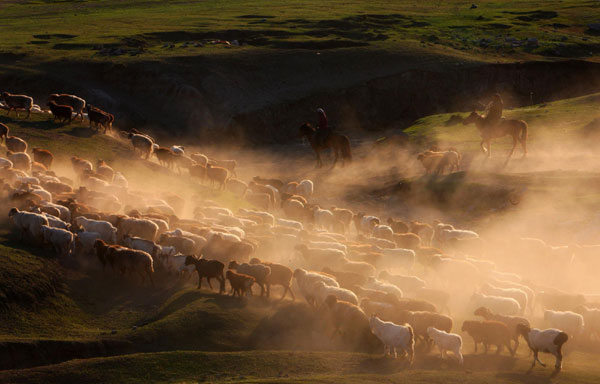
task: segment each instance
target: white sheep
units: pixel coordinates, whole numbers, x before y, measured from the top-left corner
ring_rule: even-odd
[[[301,293],[302,293],[306,300],[310,304],[316,304],[317,294],[315,291],[316,282],[321,281],[330,286],[339,287],[339,285],[335,279],[329,276],[324,275],[316,272],[309,272],[303,269],[299,268],[294,271],[293,276],[295,278]]]
[[[143,251],[149,254],[154,257],[158,257],[159,248],[157,244],[150,240],[145,239],[140,237],[136,237],[127,235],[123,237],[123,245],[124,245],[130,248]]]
[[[101,234],[97,232],[87,232],[83,231],[77,233],[75,237],[75,248],[74,250],[76,255],[87,255],[92,253],[94,246],[95,241],[102,238]]]
[[[120,172],[116,171],[118,172],[115,172],[114,179],[113,178],[112,184],[123,188],[128,188],[128,182],[124,175]]]
[[[118,221],[117,228],[117,232],[120,239],[124,238],[126,236],[135,236],[143,238],[147,240],[155,241],[159,228],[158,224],[148,219],[127,218],[123,218]]]
[[[541,330],[537,328],[531,328],[523,324],[517,324],[517,332],[523,336],[533,353],[533,361],[530,370],[531,371],[534,367],[537,360],[543,367],[547,366],[539,360],[538,355],[539,352],[543,352],[550,353],[556,356],[555,369],[555,374],[561,370],[562,366],[562,345],[569,340],[568,334],[558,329],[549,329]]]
[[[295,190],[295,194],[299,195],[303,197],[308,200],[313,195],[314,189],[314,185],[312,181],[307,179],[306,179],[299,182]]]
[[[564,311],[544,310],[544,320],[548,322],[551,327],[560,329],[564,331],[572,337],[578,336],[582,334],[584,330],[584,318],[581,314],[570,311]]]
[[[518,274],[494,270],[489,272],[489,275],[496,279],[501,280],[511,281],[517,283],[521,283],[522,279]]]
[[[371,330],[375,336],[379,338],[384,345],[384,356],[391,354],[392,348],[394,353],[394,358],[397,358],[397,349],[400,349],[408,354],[409,363],[412,364],[414,353],[414,333],[412,328],[409,324],[403,325],[397,325],[392,322],[382,321],[375,315],[371,315],[369,322]]]
[[[427,327],[427,334],[434,342],[439,348],[441,357],[444,358],[447,351],[452,351],[454,355],[458,360],[461,365],[462,365],[464,361],[463,356],[461,352],[462,346],[462,339],[460,335],[446,332],[438,329],[434,327]]]
[[[319,208],[321,207],[316,206],[313,211],[313,217],[316,229],[324,229],[331,230],[333,225],[334,220],[334,216],[332,212],[328,210]]]
[[[26,232],[32,237],[39,240],[43,240],[42,228],[41,227],[49,224],[47,219],[44,215],[30,212],[20,211],[16,208],[11,208],[8,215],[12,222],[14,226],[20,230],[21,240]]]
[[[318,304],[323,304],[328,295],[334,295],[340,301],[344,301],[349,302],[353,304],[358,305],[358,299],[355,293],[347,289],[342,288],[328,285],[323,281],[318,281],[314,283],[313,292],[315,292],[316,299]]]
[[[8,151],[7,154],[8,159],[13,163],[13,168],[21,170],[28,172],[30,170],[32,161],[30,157],[27,153],[21,152],[14,152]]]
[[[416,276],[406,275],[391,274],[384,270],[379,274],[379,278],[387,281],[395,285],[399,288],[404,292],[415,292],[422,288],[426,288],[426,281]]]
[[[128,137],[131,141],[134,149],[134,152],[139,150],[142,155],[145,155],[145,158],[148,159],[152,153],[153,149],[153,141],[147,136],[138,134],[130,133]]]
[[[370,277],[375,275],[376,271],[375,267],[367,262],[361,261],[355,261],[349,260],[345,257],[335,261],[331,261],[330,265],[339,270],[345,272],[350,272],[365,276],[366,277]]]
[[[65,222],[54,216],[50,214],[43,212],[45,213],[41,213],[47,218],[49,225],[49,226],[66,230],[70,230],[70,224]]]
[[[83,216],[75,217],[75,222],[77,226],[83,227],[85,231],[90,232],[95,232],[100,233],[104,241],[110,244],[116,244],[117,238],[117,230],[111,223],[106,221],[89,219]]]
[[[276,225],[283,226],[300,230],[304,230],[303,224],[297,221],[284,219],[280,218],[276,218]]]
[[[403,293],[398,287],[393,284],[383,282],[372,277],[368,277],[367,284],[364,285],[364,288],[378,290],[396,295],[397,298],[403,298]]]
[[[0,168],[12,168],[13,166],[13,162],[5,158],[0,157]]]
[[[73,234],[69,231],[64,229],[51,227],[47,225],[42,225],[41,228],[45,245],[46,244],[51,244],[56,252],[59,256],[67,256],[71,249],[71,245],[73,242]]]
[[[517,288],[505,288],[497,287],[489,283],[487,283],[482,286],[482,291],[484,294],[512,298],[516,300],[519,304],[523,313],[528,306],[528,300],[527,293]]]
[[[195,264],[185,265],[185,261],[189,255],[175,255],[171,256],[166,256],[167,261],[167,265],[166,269],[171,273],[175,273],[181,275],[185,274],[189,276],[192,273],[196,270]]]
[[[413,268],[416,259],[416,255],[415,251],[409,249],[397,248],[384,248],[377,250],[383,254],[382,263],[392,268],[403,268],[409,270]]]
[[[66,207],[65,206],[49,202],[46,201],[41,204],[42,207],[51,207],[56,209],[60,212],[59,217],[62,220],[67,222],[71,222],[71,211]]]
[[[170,147],[171,151],[177,155],[179,155],[183,156],[184,154],[184,148],[185,147],[181,146],[174,145]]]
[[[250,210],[241,208],[238,212],[242,214],[242,215],[255,216],[260,217],[263,221],[263,222],[271,225],[275,225],[275,217],[271,214],[267,212],[262,211]]]
[[[343,244],[337,242],[329,241],[308,241],[307,244],[309,247],[319,249],[336,249],[343,252],[344,254],[348,254],[347,246]]]
[[[489,295],[482,294],[475,292],[471,297],[471,301],[475,308],[486,307],[490,309],[496,313],[508,315],[516,315],[521,313],[521,308],[519,304],[516,300],[512,298]]]

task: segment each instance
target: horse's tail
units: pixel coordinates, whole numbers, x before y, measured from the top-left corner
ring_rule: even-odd
[[[349,140],[346,136],[342,136],[343,140],[341,142],[341,154],[343,159],[348,161],[352,161],[352,156],[350,144]]]

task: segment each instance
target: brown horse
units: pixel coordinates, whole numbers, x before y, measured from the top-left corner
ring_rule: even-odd
[[[508,119],[502,118],[496,126],[490,128],[486,126],[485,118],[474,111],[467,118],[462,121],[464,125],[474,123],[480,132],[482,140],[480,144],[482,151],[488,155],[488,158],[491,157],[491,140],[509,135],[513,137],[513,146],[506,160],[507,163],[514,151],[519,141],[521,143],[523,150],[523,157],[525,157],[527,153],[527,148],[526,144],[528,131],[528,127],[526,122],[522,120]],[[484,143],[487,147],[487,151],[484,145]]]
[[[312,127],[310,123],[305,123],[300,128],[300,137],[306,137],[317,156],[317,167],[322,167],[322,161],[319,151],[331,148],[334,154],[334,161],[332,167],[336,167],[335,166],[341,153],[344,166],[346,161],[350,162],[352,159],[350,144],[348,137],[334,132],[331,132],[323,144],[323,145],[318,144],[316,138],[316,131],[314,127]]]

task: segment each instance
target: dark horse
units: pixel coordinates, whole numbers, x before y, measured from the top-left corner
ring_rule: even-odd
[[[513,138],[513,146],[506,160],[507,163],[514,151],[519,141],[521,143],[523,151],[523,157],[525,157],[527,153],[527,148],[526,144],[528,131],[528,127],[526,121],[511,119],[501,119],[499,123],[494,127],[490,128],[485,125],[485,118],[476,112],[472,112],[463,122],[464,125],[474,123],[480,132],[482,140],[480,144],[482,151],[491,157],[491,140],[509,135]],[[484,146],[484,143],[487,147],[487,150]]]
[[[321,167],[322,163],[320,151],[326,149],[331,148],[335,156],[333,166],[333,168],[336,164],[341,153],[344,166],[346,161],[350,162],[352,159],[350,144],[348,137],[334,132],[331,132],[322,145],[318,145],[316,138],[316,131],[310,123],[305,123],[300,128],[300,137],[306,137],[317,156],[317,167]]]

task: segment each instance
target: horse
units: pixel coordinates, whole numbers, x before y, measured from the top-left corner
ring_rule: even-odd
[[[299,128],[300,137],[305,137],[309,142],[313,150],[315,151],[317,159],[317,167],[321,167],[322,163],[320,151],[326,149],[331,148],[335,156],[332,168],[336,166],[340,153],[343,160],[343,165],[345,165],[346,161],[350,162],[352,160],[352,156],[350,144],[348,137],[334,132],[331,132],[322,144],[317,142],[316,137],[316,129],[309,123],[305,123]]]
[[[502,118],[495,126],[491,127],[486,126],[486,122],[484,117],[473,111],[467,118],[463,120],[463,125],[474,123],[479,131],[482,139],[480,146],[483,152],[487,154],[489,159],[491,156],[491,140],[509,135],[513,137],[513,146],[506,160],[506,164],[511,157],[519,141],[521,143],[523,151],[523,159],[527,153],[527,148],[526,144],[528,131],[528,126],[526,122],[522,120],[510,119],[506,119]],[[487,151],[484,145],[484,143],[487,147]]]

